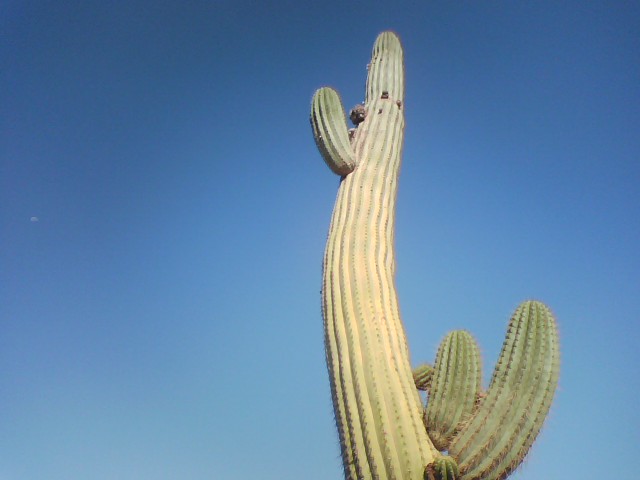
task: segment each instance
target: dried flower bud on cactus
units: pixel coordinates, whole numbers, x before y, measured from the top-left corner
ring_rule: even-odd
[[[350,119],[353,124],[357,126],[365,120],[366,114],[366,107],[362,104],[358,104],[351,110],[350,115]]]

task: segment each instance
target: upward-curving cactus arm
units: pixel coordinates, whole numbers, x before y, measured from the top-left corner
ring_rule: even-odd
[[[490,386],[478,409],[449,444],[449,451],[458,461],[465,480],[500,480],[505,478],[521,463],[537,436],[549,410],[557,386],[559,373],[559,345],[556,322],[548,307],[537,301],[522,302],[512,316],[499,359],[493,374]]]
[[[441,343],[437,355],[433,376],[429,390],[429,400],[425,413],[425,423],[428,433],[434,444],[440,450],[448,450],[450,441],[453,437],[462,421],[467,420],[472,413],[478,399],[481,387],[482,376],[481,358],[479,348],[475,340],[468,332],[457,330],[449,333]]]
[[[312,102],[311,122],[316,143],[323,158],[332,171],[339,175],[345,175],[353,171],[355,164],[355,155],[349,139],[346,123],[344,109],[338,93],[330,87],[323,87],[315,93]]]

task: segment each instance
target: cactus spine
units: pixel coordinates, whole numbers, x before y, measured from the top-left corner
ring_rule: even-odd
[[[538,302],[526,302],[519,307],[511,321],[499,361],[487,393],[480,392],[481,373],[479,349],[471,336],[462,330],[450,333],[441,344],[434,368],[426,364],[412,372],[404,329],[401,321],[395,285],[394,232],[396,195],[404,132],[404,77],[403,50],[396,34],[384,31],[375,41],[367,78],[365,102],[352,110],[351,118],[357,129],[347,130],[343,105],[337,92],[329,87],[320,88],[313,95],[310,118],[315,141],[326,163],[341,179],[329,231],[323,265],[322,303],[326,357],[346,479],[431,480],[503,480],[522,461],[539,431],[551,403],[558,379],[559,359],[556,323],[548,309]],[[428,406],[423,410],[417,389],[429,391]],[[439,452],[449,450],[451,457]]]

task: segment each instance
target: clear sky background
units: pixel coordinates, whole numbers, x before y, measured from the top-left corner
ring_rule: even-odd
[[[406,141],[398,200],[397,283],[414,364],[433,360],[439,340],[452,328],[466,328],[475,334],[483,350],[486,379],[491,374],[510,314],[523,299],[538,298],[551,306],[561,327],[562,357],[561,384],[545,428],[516,479],[636,478],[639,454],[640,336],[640,5],[636,2],[432,2],[52,1],[0,1],[0,480],[340,479],[341,467],[324,358],[320,304],[321,259],[338,180],[324,164],[314,145],[308,119],[312,91],[326,83],[339,89],[347,108],[361,101],[373,41],[380,31],[394,29],[404,42],[406,67]]]

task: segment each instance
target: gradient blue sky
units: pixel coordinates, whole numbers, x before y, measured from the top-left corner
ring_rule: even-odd
[[[407,131],[398,203],[397,234],[398,288],[414,364],[433,359],[439,340],[452,328],[469,328],[482,346],[487,378],[498,354],[509,315],[519,302],[532,296],[550,304],[560,323],[563,356],[560,386],[550,417],[526,464],[513,479],[635,478],[640,451],[639,376],[640,254],[640,5],[636,2],[393,2],[1,1],[0,5],[0,480],[339,479],[341,470],[323,350],[319,295],[322,251],[338,182],[316,151],[307,118],[313,90],[327,83],[339,89],[347,107],[361,101],[371,48],[377,33],[388,28],[398,32],[405,47]]]

